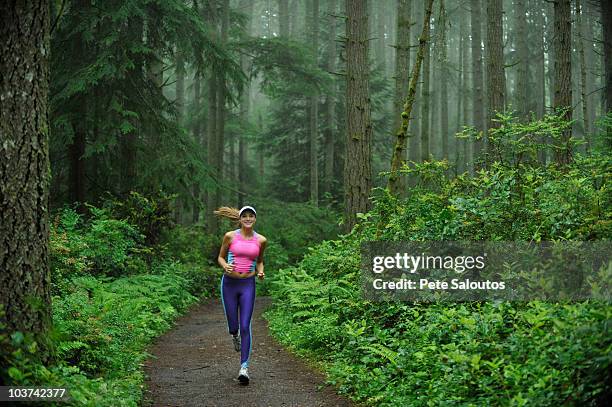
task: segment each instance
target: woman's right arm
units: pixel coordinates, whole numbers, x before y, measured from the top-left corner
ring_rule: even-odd
[[[227,253],[232,240],[232,232],[230,231],[225,234],[219,254],[218,259],[218,264],[223,268],[225,272],[229,273],[233,272],[234,266],[233,264],[228,264],[225,259],[227,257]]]

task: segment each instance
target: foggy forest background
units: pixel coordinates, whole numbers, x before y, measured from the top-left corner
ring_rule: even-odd
[[[52,174],[51,201],[56,205],[73,202],[97,202],[106,190],[120,197],[132,190],[150,193],[178,194],[175,215],[179,223],[205,222],[214,234],[218,227],[211,210],[223,204],[239,205],[258,195],[291,202],[309,202],[339,210],[343,206],[346,130],[346,89],[345,4],[340,1],[193,1],[97,3],[81,0],[68,4],[54,1],[51,79],[52,130],[51,149]],[[562,35],[555,37],[555,2],[518,0],[490,1],[434,1],[428,38],[411,118],[405,159],[420,162],[433,158],[449,160],[452,174],[473,171],[486,142],[454,137],[468,125],[481,132],[495,125],[495,111],[511,112],[517,120],[541,119],[563,105],[555,102],[555,69],[563,72],[557,89],[572,107],[572,135],[587,142],[574,150],[583,153],[592,148],[599,118],[605,114],[603,33],[599,3],[580,0],[557,7]],[[367,6],[369,98],[371,109],[373,186],[383,186],[387,181],[377,174],[388,169],[423,25],[425,1],[370,1]],[[553,150],[539,152],[542,163],[554,161]]]

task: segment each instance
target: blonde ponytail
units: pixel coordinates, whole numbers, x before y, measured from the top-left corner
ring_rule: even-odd
[[[220,217],[224,217],[236,222],[238,222],[240,218],[239,214],[239,210],[237,208],[229,207],[221,207],[214,211],[214,214]]]

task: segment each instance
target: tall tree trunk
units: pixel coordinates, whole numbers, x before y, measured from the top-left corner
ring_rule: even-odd
[[[194,89],[193,110],[194,114],[193,121],[193,138],[202,151],[203,149],[203,141],[201,133],[201,75],[197,70],[194,75],[194,79],[193,83]],[[194,198],[196,201],[193,206],[192,215],[192,223],[199,223],[199,215],[202,201],[199,183],[195,182],[192,187],[192,191]]]
[[[417,85],[415,99],[412,110],[413,119],[409,122],[409,128],[411,136],[410,138],[408,156],[410,161],[417,162],[420,160],[420,133],[421,111],[421,102],[419,93],[420,85]],[[424,14],[424,9],[422,6],[423,2],[417,2],[409,1],[409,7],[413,7],[414,21],[422,23]],[[420,32],[422,32],[422,26],[419,31],[414,30],[414,35],[411,35],[411,40],[410,44],[418,43]],[[416,181],[414,177],[409,177],[407,181],[409,185],[414,185]]]
[[[441,20],[438,26],[439,28],[440,42],[440,97],[440,118],[442,145],[442,159],[449,159],[449,144],[448,103],[448,78],[449,74],[448,70],[447,51],[446,28],[446,11],[444,3],[444,0],[441,0],[440,5],[440,18]]]
[[[503,112],[505,105],[505,79],[503,49],[502,0],[489,0],[487,3],[487,61],[488,115],[488,128],[498,128],[500,124],[494,121],[496,112]]]
[[[585,56],[587,71],[587,89],[588,111],[588,120],[592,130],[596,119],[596,108],[599,104],[601,93],[596,91],[596,76],[594,71],[595,67],[595,58],[593,32],[592,14],[594,15],[593,6],[590,2],[586,1],[583,4],[583,23],[585,35]]]
[[[218,82],[218,78],[216,73],[212,72],[207,85],[208,97],[207,128],[207,155],[208,165],[211,169],[216,179],[220,182],[219,176],[218,141],[218,128],[217,124],[218,114]],[[216,191],[207,191],[207,202],[206,215],[208,231],[211,234],[216,234],[218,230],[218,220],[213,212],[219,205],[218,197]],[[208,22],[210,26],[210,35],[214,42],[218,37],[217,18],[215,8],[211,6],[215,3],[209,2],[209,7]],[[221,187],[217,186],[217,189]]]
[[[203,164],[207,164],[206,137],[202,132],[202,123],[204,116],[202,109],[202,87],[203,89],[202,73],[197,69],[195,70],[193,84],[194,82],[193,117],[193,136],[199,146],[202,153]],[[200,211],[207,206],[208,198],[207,190],[201,191],[199,183],[194,183],[193,188],[193,195],[197,201],[193,208],[192,217],[193,224],[200,222]],[[201,10],[197,1],[194,1],[193,6],[196,15],[201,16]],[[194,55],[194,60],[197,59],[197,55]],[[206,221],[206,216],[203,220]]]
[[[589,114],[587,94],[587,72],[585,52],[585,32],[583,12],[583,8],[580,0],[575,0],[576,16],[576,21],[579,35],[577,37],[579,54],[581,67],[580,72],[582,114],[583,120],[584,138],[586,142],[586,149],[590,151],[590,132],[591,134],[589,119]]]
[[[73,118],[72,127],[74,132],[72,142],[68,147],[70,162],[70,179],[69,186],[70,198],[73,203],[78,202],[77,210],[82,213],[85,208],[83,204],[85,201],[85,160],[84,156],[85,152],[87,128],[87,109],[88,97],[83,93],[79,93],[75,95],[78,115]],[[74,45],[74,51],[75,55],[83,56],[87,53],[86,45],[80,32],[75,36]],[[86,0],[81,0],[76,2],[75,7],[84,8],[89,6]]]
[[[217,157],[216,161],[218,178],[219,182],[223,182],[225,142],[226,97],[224,78],[220,75],[217,79],[217,132],[216,151]],[[220,47],[224,47],[228,40],[229,18],[229,0],[222,0],[221,18]],[[215,189],[216,196],[215,200],[218,207],[223,199],[223,189],[219,187]],[[218,233],[218,229],[215,229],[215,233]]]
[[[371,114],[369,97],[368,58],[368,17],[366,13],[366,0],[346,0],[346,50],[347,66],[346,105],[347,135],[344,174],[345,202],[345,226],[347,231],[351,231],[357,220],[357,213],[366,213],[370,208],[369,197],[372,185],[371,149],[372,131]]]
[[[542,3],[538,0],[532,0],[531,5],[531,11],[534,16],[534,30],[536,33],[535,49],[536,53],[535,95],[536,93],[535,108],[537,119],[542,119],[546,111],[546,83],[545,66],[546,62],[544,42],[545,24]],[[546,162],[546,150],[542,148],[537,151],[538,160],[543,166]]]
[[[0,73],[0,93],[2,100],[0,107],[0,230],[0,323],[5,326],[7,337],[12,331],[32,332],[38,345],[37,354],[44,361],[49,359],[47,332],[51,324],[51,310],[49,258],[49,204],[48,200],[50,177],[48,105],[50,36],[50,19],[48,1],[33,1],[0,2]]]
[[[555,42],[554,23],[553,19],[554,11],[554,7],[552,2],[548,2],[545,9],[547,30],[546,35],[546,41],[548,49],[548,66],[547,73],[549,86],[548,89],[548,102],[547,106],[551,111],[554,104],[555,82],[554,84],[555,76],[555,68],[554,68],[556,56],[555,55],[555,48],[554,44]]]
[[[473,126],[479,131],[484,131],[485,127],[484,120],[484,111],[483,107],[484,101],[483,95],[484,91],[483,86],[484,82],[483,75],[483,64],[481,36],[481,4],[480,0],[471,0],[471,38],[472,76]],[[473,153],[475,156],[481,154],[483,147],[483,141],[482,140],[475,140],[473,144]]]
[[[518,114],[521,120],[528,120],[529,118],[529,75],[529,53],[527,37],[527,17],[525,0],[516,0],[515,11],[515,16],[516,36],[517,40],[516,45],[518,57],[518,72],[516,86],[516,96]]]
[[[239,135],[238,156],[239,156],[238,171],[239,190],[244,193],[238,193],[237,199],[239,208],[244,206],[244,195],[247,191],[247,142],[242,135]],[[249,123],[250,101],[250,83],[247,83],[241,96],[240,105],[240,117],[243,124],[243,128],[246,129]],[[252,1],[248,0],[241,0],[241,9],[245,10],[248,20],[246,27],[246,34],[251,36],[252,32],[253,18],[252,19],[254,5]],[[249,58],[242,54],[240,60],[241,69],[247,76],[250,69],[250,65]],[[289,21],[288,10],[285,19]],[[289,30],[286,35],[289,36]]]
[[[554,20],[555,40],[554,44],[555,52],[555,89],[554,108],[568,108],[564,118],[570,121],[572,117],[571,106],[572,108],[571,67],[571,11],[570,0],[556,0],[554,4]],[[561,136],[561,149],[555,150],[555,155],[556,161],[560,164],[566,164],[572,161],[572,152],[569,143],[571,134],[571,130],[567,129]]]
[[[121,158],[120,169],[120,193],[126,196],[132,188],[134,181],[137,177],[136,165],[138,156],[137,153],[137,144],[138,136],[146,125],[142,120],[132,119],[134,130],[121,136],[119,149]],[[144,45],[144,40],[143,38],[144,26],[142,18],[131,18],[129,21],[129,26],[134,28],[130,29],[135,41]],[[144,77],[145,61],[143,56],[140,53],[133,55],[134,63],[134,69],[130,74]],[[137,108],[130,106],[131,110]]]
[[[179,125],[183,125],[184,116],[185,96],[185,71],[183,51],[177,49],[176,54],[176,97],[177,119]]]
[[[395,62],[395,79],[394,116],[394,125],[393,129],[397,135],[402,123],[401,113],[408,93],[409,83],[410,47],[410,0],[397,0],[397,7],[396,38],[397,42],[395,46],[396,53]],[[399,161],[396,165],[398,169],[405,163],[406,157],[405,151],[407,142],[408,134],[400,141],[399,151],[392,152],[399,157],[394,159]],[[392,193],[397,194],[405,183],[402,182],[404,177],[392,173],[389,179],[389,187]],[[393,166],[393,157],[392,159],[392,168]]]
[[[327,69],[332,75],[332,82],[326,98],[326,120],[327,122],[325,134],[325,156],[324,179],[324,190],[331,195],[334,176],[334,145],[336,130],[336,84],[335,77],[337,52],[336,45],[336,0],[328,0],[329,35],[328,40]]]
[[[425,6],[423,25],[421,36],[419,38],[419,47],[411,75],[408,92],[401,115],[401,125],[397,131],[396,136],[396,140],[391,163],[391,175],[389,178],[387,186],[392,194],[398,194],[400,185],[397,172],[401,167],[403,159],[403,150],[408,129],[410,118],[416,95],[416,90],[422,63],[430,41],[429,36],[431,15],[433,6],[433,0],[428,0]],[[398,38],[400,31],[398,22]],[[398,13],[399,17],[403,13]]]
[[[421,144],[421,162],[429,161],[430,149],[430,72],[431,48],[429,38],[425,47],[423,65],[423,78],[421,92],[421,138],[420,136]],[[430,25],[432,21],[426,20],[428,21],[423,20],[426,25]]]
[[[604,64],[604,72],[605,78],[604,82],[605,112],[609,112],[612,111],[612,6],[611,1],[601,0],[601,21],[603,28],[603,42]]]
[[[313,94],[310,99],[309,120],[310,170],[310,202],[316,206],[318,205],[318,115],[318,98],[319,100],[318,90],[314,89]],[[310,0],[311,15],[310,16],[311,40],[311,48],[315,59],[314,64],[317,68],[318,64],[318,36],[319,26],[318,22],[319,18],[319,0]]]
[[[533,4],[531,12],[534,14],[534,21],[536,36],[535,46],[536,52],[536,81],[535,85],[536,97],[536,112],[537,118],[541,118],[544,116],[546,103],[545,88],[545,61],[544,38],[544,22],[542,6],[539,0],[533,0]]]
[[[459,132],[463,123],[462,113],[464,108],[465,101],[464,94],[464,82],[466,73],[463,69],[464,55],[464,49],[465,23],[463,10],[460,3],[457,9],[459,24],[459,30],[457,54],[457,65],[458,69],[457,74],[457,94],[456,117],[456,121],[455,132]],[[455,161],[457,173],[462,173],[464,170],[465,160],[462,160],[461,156],[460,147],[463,147],[463,140],[456,140]]]
[[[289,7],[288,0],[278,0],[279,16],[279,33],[280,37],[287,39],[289,36]],[[252,15],[248,15],[249,20]]]
[[[290,20],[289,18],[290,25],[289,30],[289,34],[291,38],[295,38],[299,36],[299,31],[300,29],[298,25],[298,19],[300,4],[301,4],[300,0],[291,0],[290,13]]]
[[[177,123],[179,126],[183,126],[184,116],[184,78],[185,74],[184,63],[184,58],[181,50],[177,49],[175,51],[175,69],[176,81],[175,85],[176,95]],[[177,207],[181,210],[177,210],[175,214],[175,219],[176,223],[182,223],[182,217],[183,209],[191,203],[192,208],[198,207],[196,202],[188,202],[187,198],[177,197]]]
[[[385,28],[385,17],[386,17],[384,12],[385,2],[378,2],[378,7],[376,11],[376,21],[377,25],[376,30],[377,31],[376,36],[376,53],[377,63],[380,67],[383,74],[383,76],[386,70]],[[373,14],[371,18],[374,18]]]

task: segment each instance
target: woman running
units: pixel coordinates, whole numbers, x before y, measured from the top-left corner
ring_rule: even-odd
[[[240,228],[225,233],[218,258],[218,262],[224,271],[221,281],[221,296],[229,332],[232,336],[235,350],[241,352],[241,366],[239,371],[238,380],[245,385],[249,383],[248,367],[252,344],[251,319],[253,313],[256,289],[255,284],[255,274],[261,279],[265,277],[264,270],[263,256],[267,241],[265,237],[255,232],[252,228],[256,222],[256,210],[250,206],[245,206],[239,210],[234,208],[222,207],[213,213],[239,222]]]

